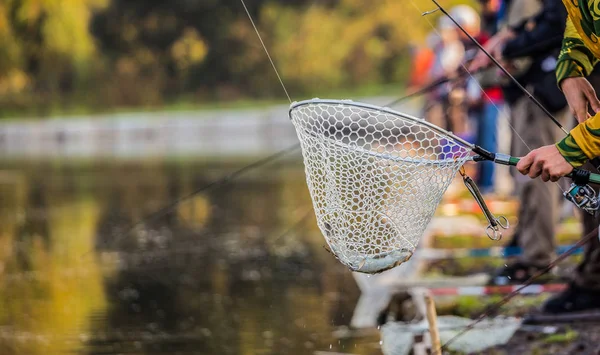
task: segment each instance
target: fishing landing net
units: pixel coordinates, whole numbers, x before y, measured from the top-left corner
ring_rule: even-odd
[[[307,182],[319,227],[332,253],[345,265],[353,271],[368,273],[379,273],[401,264],[411,258],[444,193],[463,164],[472,157],[471,150],[460,143],[446,132],[425,121],[384,108],[348,101],[315,99],[292,104],[289,114],[301,144]]]

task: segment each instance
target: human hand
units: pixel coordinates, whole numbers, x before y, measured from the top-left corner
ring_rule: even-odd
[[[474,72],[478,71],[483,68],[487,67],[491,62],[491,61],[487,55],[482,51],[479,51],[469,65],[468,67],[468,71],[470,72]]]
[[[502,66],[508,73],[515,76],[518,71],[513,61],[508,61],[503,59],[499,61]],[[498,75],[502,75],[501,73]]]
[[[484,51],[479,51],[473,59],[469,65],[468,70],[472,72],[480,70],[482,68],[487,67],[491,63],[490,59]],[[499,44],[502,39],[501,33],[498,33],[489,39],[485,45],[483,46],[485,50],[489,53]]]
[[[502,51],[505,43],[515,37],[515,33],[509,30],[503,30],[488,40],[488,42],[483,46],[486,51],[498,60],[502,58]],[[469,66],[468,71],[477,71],[491,64],[491,60],[485,52],[479,51]]]
[[[588,110],[590,106],[595,113],[600,113],[600,102],[597,97],[594,89],[587,79],[583,77],[573,77],[564,79],[561,83],[561,88],[565,96],[569,106],[572,112],[576,117],[579,123],[584,122],[589,117]]]
[[[545,182],[549,181],[556,182],[562,177],[567,175],[572,172],[573,168],[560,153],[555,145],[549,145],[534,150],[522,158],[516,166],[517,169],[521,174],[526,175],[533,179],[541,175],[542,180]]]

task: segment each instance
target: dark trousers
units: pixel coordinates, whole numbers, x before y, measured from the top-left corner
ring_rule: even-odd
[[[600,239],[594,236],[584,247],[584,256],[583,260],[578,266],[573,276],[573,280],[578,286],[592,288],[600,290]],[[600,218],[584,213],[583,214],[583,236],[587,235],[592,232],[600,225]],[[597,94],[600,93],[600,73],[596,70],[588,79],[596,91]],[[595,172],[599,172],[589,163],[582,168]],[[600,187],[592,185],[592,186],[598,195]]]
[[[576,269],[573,276],[573,280],[576,285],[583,287],[598,289],[600,290],[600,239],[596,236],[586,243],[584,247],[584,256],[583,260]],[[600,222],[600,219],[587,213],[583,212],[583,236],[587,235],[595,230],[598,226]],[[597,171],[591,164],[587,164],[582,168],[595,172]],[[599,190],[597,186],[593,186],[597,194]]]
[[[519,222],[515,231],[518,246],[522,248],[523,252],[519,259],[522,263],[542,267],[550,263],[555,258],[555,230],[558,219],[559,185],[554,183],[546,183],[539,179],[532,179],[519,173],[513,168],[516,189],[520,202],[518,217]],[[560,138],[560,130],[545,114],[545,113],[528,98],[524,96],[510,106],[512,124],[514,131],[511,150],[513,156],[522,157],[534,149],[555,143]],[[563,124],[568,115],[568,108],[554,114]]]

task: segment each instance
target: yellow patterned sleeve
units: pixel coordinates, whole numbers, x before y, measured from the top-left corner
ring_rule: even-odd
[[[571,130],[570,134],[556,145],[561,154],[569,163],[575,167],[579,167],[584,164],[587,160],[600,156],[600,113],[582,123],[581,123]]]
[[[562,80],[572,77],[582,77],[587,76],[592,72],[595,65],[598,61],[590,50],[586,46],[570,17],[568,17],[562,47],[558,59],[556,70],[557,83],[559,87]]]

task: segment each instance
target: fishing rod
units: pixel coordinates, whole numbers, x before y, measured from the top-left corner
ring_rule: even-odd
[[[445,8],[440,5],[437,0],[431,0],[438,8],[432,11],[441,11],[445,15],[460,29],[462,33],[466,35],[472,43],[476,45],[510,80],[537,106],[568,136],[569,133],[564,127],[545,106],[538,101],[515,77],[475,39],[469,32],[465,30],[463,26],[450,15]],[[600,158],[597,157],[589,161],[595,166],[598,171],[600,171]],[[433,12],[430,11],[423,14],[423,15],[427,15]]]
[[[124,228],[124,232],[120,233],[112,240],[109,243],[114,245],[131,232],[137,227],[157,219],[169,213],[182,203],[201,193],[207,192],[230,183],[234,180],[252,171],[257,170],[272,163],[277,160],[300,149],[300,143],[296,143],[288,147],[278,151],[268,156],[250,163],[236,170],[221,178],[204,185],[188,194],[180,197],[174,200],[165,206],[143,217],[137,221]],[[83,258],[94,251],[92,249],[81,256]],[[108,245],[99,245],[105,247]]]
[[[451,20],[469,39],[474,44],[508,77],[521,91],[545,113],[567,136],[569,133],[559,121],[554,117],[552,113],[537,100],[511,73],[500,63],[461,25],[439,4],[437,0],[430,0],[439,8],[433,11],[439,10]],[[427,15],[433,12],[425,12],[424,15]]]
[[[412,98],[425,94],[441,85],[463,79],[467,75],[475,75],[480,74],[492,68],[492,65],[490,64],[477,70],[478,71],[470,72],[464,67],[475,58],[476,52],[469,50],[467,56],[455,77],[446,76],[439,79],[430,84],[407,95],[397,99],[386,106],[392,107],[397,104]],[[515,51],[515,56],[518,57],[521,53],[525,54],[533,48],[538,48],[546,46],[549,43],[563,37],[555,36],[541,41],[526,50]]]
[[[485,318],[497,311],[504,305],[520,293],[521,290],[531,284],[537,279],[572,254],[589,241],[594,238],[598,238],[598,228],[593,231],[581,239],[571,248],[559,256],[549,264],[542,270],[533,275],[519,288],[488,308],[484,313],[455,336],[441,346],[440,350],[444,350],[457,339],[472,329]],[[536,105],[566,134],[569,134],[559,121],[523,86],[467,31],[439,4],[437,0],[431,0],[437,7],[433,12],[440,11],[452,21],[496,66]],[[588,212],[596,212],[598,209],[598,201],[593,190],[588,185],[584,185],[575,181],[572,185],[570,190],[564,194],[567,199]],[[600,167],[600,160],[597,158],[590,161],[596,168]],[[432,14],[432,10],[423,14],[423,15]]]
[[[131,224],[129,227],[125,228],[125,232],[118,235],[112,242],[114,244],[126,236],[137,227],[143,224],[153,220],[168,213],[185,201],[199,194],[227,184],[239,177],[249,172],[263,167],[279,159],[284,156],[296,151],[300,149],[300,143],[296,143],[288,147],[280,150],[268,156],[255,161],[248,164],[220,179],[214,181],[203,186],[184,196],[178,198],[167,205]],[[273,61],[245,3],[244,0],[240,1],[247,15],[274,70],[286,96],[290,103],[292,103],[291,97]],[[82,256],[82,258],[91,253],[91,250]]]
[[[465,30],[463,26],[447,12],[445,8],[440,5],[437,0],[431,0],[437,7],[437,9],[423,13],[423,15],[427,15],[439,10],[446,16],[468,37],[470,41],[474,43],[513,83],[536,105],[567,135],[570,134],[559,121],[554,117],[550,111],[539,102],[526,88],[522,86],[520,82],[479,43],[469,32]],[[573,203],[579,208],[594,215],[600,207],[600,203],[593,189],[586,183],[584,179],[574,181],[568,190],[563,194],[566,199]],[[600,172],[600,157],[590,159],[590,163]]]
[[[397,99],[388,104],[387,106],[391,107],[396,105],[409,99],[420,96],[426,94],[431,91],[444,84],[455,81],[461,78],[468,73],[465,72],[460,74],[456,77],[451,78],[449,77],[444,77],[435,81],[428,85],[407,95]]]
[[[411,98],[419,96],[427,93],[444,84],[448,83],[452,83],[456,81],[462,80],[466,75],[470,75],[471,73],[464,69],[464,64],[453,77],[447,75],[438,79],[422,88],[407,95],[397,99],[385,106],[392,107],[398,104]],[[475,55],[474,53],[469,53],[464,60],[465,63],[468,63],[474,59]],[[482,68],[473,74],[477,74],[484,71],[489,68]]]

